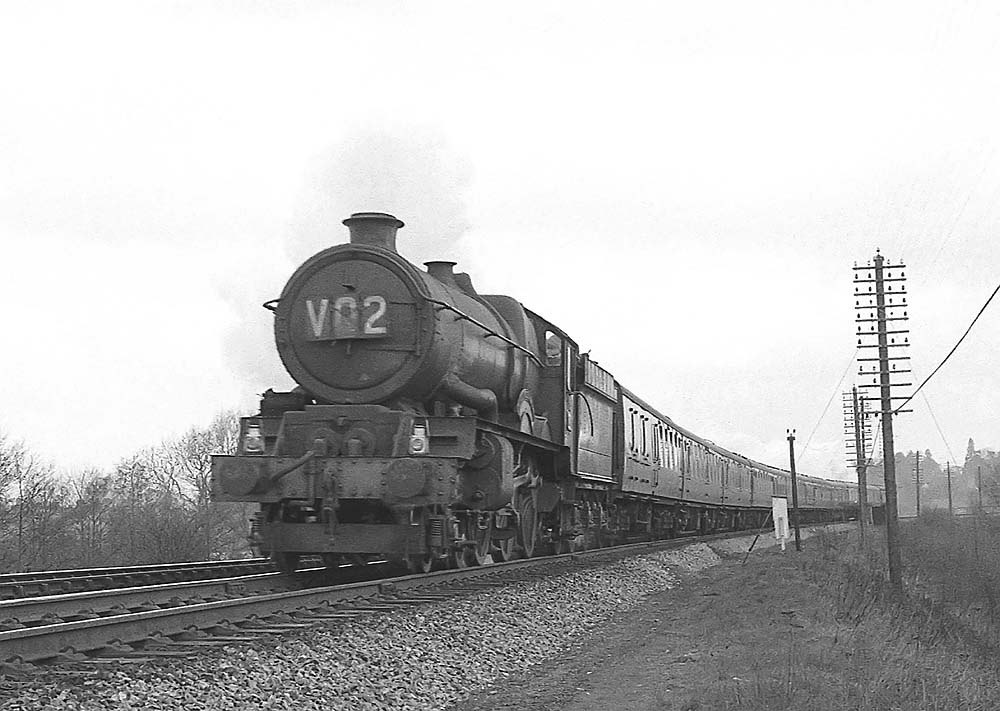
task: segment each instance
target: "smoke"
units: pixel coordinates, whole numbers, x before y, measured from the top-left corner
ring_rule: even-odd
[[[350,136],[317,157],[308,173],[284,240],[280,244],[267,240],[247,239],[254,246],[231,256],[227,261],[227,273],[217,280],[219,294],[233,311],[234,320],[224,335],[225,363],[237,380],[256,394],[269,388],[286,389],[294,386],[278,357],[273,339],[273,316],[260,307],[264,301],[278,297],[297,266],[317,252],[348,241],[348,229],[340,223],[353,212],[380,211],[393,213],[407,224],[397,238],[398,250],[416,264],[433,259],[456,257],[461,236],[468,228],[463,195],[469,184],[471,172],[468,162],[449,149],[444,138],[427,130],[410,130],[404,135],[366,129]]]
[[[273,315],[260,306],[267,300],[278,297],[291,272],[291,266],[279,253],[270,255],[263,251],[256,251],[233,258],[228,262],[228,272],[216,280],[217,290],[232,312],[233,320],[224,333],[223,346],[226,367],[249,393],[260,394],[270,387],[278,390],[289,389],[294,385],[282,364],[276,350],[273,332]]]
[[[457,255],[461,237],[469,228],[464,199],[471,177],[470,163],[450,148],[443,137],[430,129],[411,129],[405,133],[371,130],[360,130],[321,155],[310,172],[286,246],[289,257],[297,263],[326,247],[346,241],[347,232],[340,222],[354,212],[367,211],[388,212],[403,220],[407,227],[399,233],[397,247],[415,263]]]

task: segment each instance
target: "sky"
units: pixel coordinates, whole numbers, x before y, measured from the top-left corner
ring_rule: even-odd
[[[919,383],[943,359],[999,282],[1000,6],[987,2],[420,2],[8,2],[0,5],[0,255],[4,334],[0,357],[0,434],[26,444],[67,472],[104,467],[232,409],[251,414],[261,391],[292,386],[275,353],[270,313],[259,304],[278,296],[295,267],[320,249],[348,240],[341,220],[354,211],[385,210],[404,220],[397,247],[413,263],[449,258],[485,293],[508,294],[560,326],[622,383],[679,424],[723,446],[769,464],[787,465],[786,429],[796,428],[797,467],[808,474],[847,479],[840,394],[856,380],[852,267],[876,254],[907,263],[914,383]],[[963,344],[895,423],[897,451],[930,449],[937,460],[962,461],[969,437],[980,446],[1000,447],[1000,307],[989,307]]]

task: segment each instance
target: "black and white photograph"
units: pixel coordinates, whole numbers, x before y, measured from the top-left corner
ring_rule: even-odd
[[[0,303],[5,307],[0,355],[0,710],[192,709],[547,711],[983,711],[1000,707],[1000,4],[985,1],[513,2],[298,0],[5,0],[0,14]]]

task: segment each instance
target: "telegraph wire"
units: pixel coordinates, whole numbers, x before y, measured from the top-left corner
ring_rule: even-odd
[[[923,388],[948,360],[964,340],[980,317],[996,295],[1000,289],[999,283],[990,296],[981,308],[961,337],[944,358],[941,362],[907,399],[891,412],[897,415],[903,407]]]
[[[990,151],[983,164],[982,168],[974,181],[967,194],[963,203],[957,212],[948,231],[943,240],[939,243],[939,247],[927,268],[928,272],[936,264],[943,251],[945,246],[951,239],[970,202],[990,165],[993,156],[996,151],[994,146]]]
[[[928,411],[946,447],[951,457],[952,461],[958,461],[955,457],[953,452],[945,436],[931,407],[928,399],[925,393],[921,393],[926,405],[927,405]]]
[[[856,348],[852,355],[831,396],[823,410],[815,426],[807,439],[805,444],[799,455],[800,462],[804,459],[810,443],[813,436],[819,427],[825,416],[833,400],[840,391],[843,382],[848,372],[852,366],[860,348]]]

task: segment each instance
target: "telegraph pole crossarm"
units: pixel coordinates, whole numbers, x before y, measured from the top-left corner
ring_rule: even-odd
[[[867,524],[868,509],[867,494],[867,458],[866,454],[867,449],[864,434],[864,400],[859,408],[857,390],[855,386],[852,390],[853,410],[855,425],[855,447],[859,454],[856,458],[857,464],[859,511],[859,524],[860,538],[864,541]]]
[[[895,265],[887,264],[885,258],[877,250],[874,258],[865,266],[854,266],[857,343],[858,347],[878,347],[878,358],[859,358],[859,375],[872,377],[872,385],[864,384],[859,387],[879,387],[883,450],[883,467],[885,491],[885,512],[889,575],[891,586],[902,590],[901,555],[898,540],[898,517],[893,426],[893,416],[901,411],[893,411],[892,400],[904,399],[893,395],[891,388],[902,384],[892,382],[891,376],[896,373],[909,372],[909,356],[890,356],[890,349],[910,346],[905,330],[890,330],[889,325],[908,320],[905,266],[901,263]],[[867,371],[864,362],[878,362]],[[896,369],[896,361],[904,361],[902,368]],[[864,341],[868,338],[877,338],[876,342]]]

